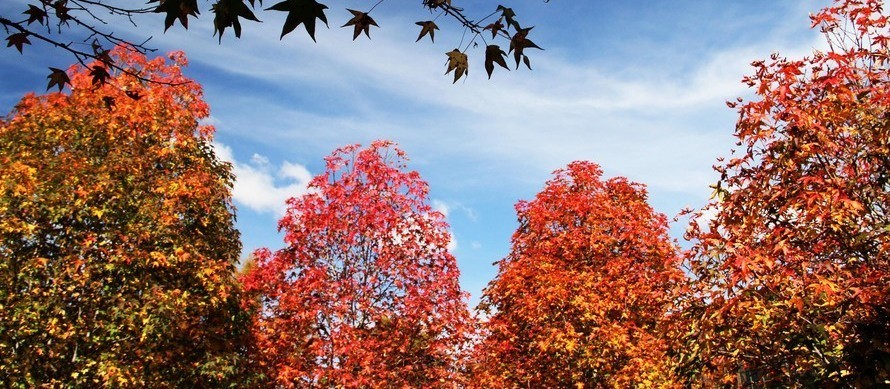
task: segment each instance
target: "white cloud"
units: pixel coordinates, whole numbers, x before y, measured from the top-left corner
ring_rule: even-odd
[[[267,157],[257,154],[253,155],[250,163],[246,164],[236,161],[230,147],[214,141],[213,145],[218,157],[222,160],[232,163],[236,178],[233,191],[234,200],[239,204],[258,212],[271,212],[277,217],[283,216],[286,210],[286,200],[291,197],[299,196],[307,192],[307,187],[312,175],[304,166],[284,161],[275,175],[270,172],[270,165]]]

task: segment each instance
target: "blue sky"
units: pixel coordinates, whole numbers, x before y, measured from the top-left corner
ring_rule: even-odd
[[[236,40],[229,29],[220,46],[212,35],[212,15],[207,9],[187,32],[177,25],[164,34],[161,16],[139,17],[139,29],[126,28],[132,38],[154,36],[149,45],[162,52],[183,49],[192,61],[187,73],[204,86],[206,100],[211,104],[218,151],[236,166],[235,197],[245,253],[259,247],[281,247],[281,238],[275,229],[286,198],[304,192],[306,181],[323,168],[322,158],[341,145],[393,139],[408,153],[413,167],[430,183],[433,204],[446,213],[455,238],[454,252],[462,272],[462,284],[475,306],[483,287],[497,273],[492,263],[506,255],[517,223],[513,206],[517,200],[532,198],[555,170],[576,159],[598,162],[609,176],[621,175],[649,186],[651,205],[672,218],[684,207],[700,207],[708,201],[716,157],[730,153],[735,114],[724,102],[749,93],[739,80],[751,71],[750,62],[777,52],[797,58],[822,45],[818,33],[810,30],[807,15],[826,3],[822,1],[624,1],[528,0],[503,3],[515,9],[520,23],[537,25],[529,36],[546,51],[529,50],[534,71],[497,69],[489,81],[482,66],[483,49],[470,50],[470,77],[453,85],[445,72],[445,54],[461,41],[461,28],[440,18],[435,44],[414,41],[419,30],[413,22],[434,18],[418,4],[391,0],[379,4],[372,15],[382,28],[371,28],[371,42],[363,36],[353,43],[351,28],[339,28],[350,16],[344,8],[368,9],[372,1],[329,1],[330,30],[319,25],[314,45],[301,28],[278,41],[283,15],[269,11],[256,13],[263,23],[245,22],[241,40]],[[7,113],[26,91],[44,91],[48,66],[65,68],[73,58],[39,45],[25,48],[25,56],[8,47],[0,58],[0,110]],[[480,18],[496,8],[496,1],[461,1],[472,5],[467,13]],[[0,15],[16,14],[27,8],[25,0],[7,0],[0,4]],[[685,226],[672,225],[672,236],[680,241]]]

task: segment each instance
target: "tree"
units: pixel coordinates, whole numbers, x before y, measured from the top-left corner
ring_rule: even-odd
[[[683,314],[695,324],[682,336],[687,345],[678,347],[681,371],[726,383],[739,380],[778,386],[879,386],[890,381],[890,271],[890,115],[890,83],[887,20],[880,1],[839,0],[811,18],[827,37],[829,50],[797,61],[774,55],[771,60],[754,62],[756,73],[745,80],[756,92],[757,100],[730,104],[740,111],[735,133],[742,151],[716,168],[722,177],[715,187],[715,199],[706,211],[716,215],[707,223],[692,223],[688,234],[695,242],[689,262],[697,281],[697,294]]]
[[[531,202],[520,201],[516,206],[520,225],[514,234],[511,253],[498,263],[498,274],[485,290],[480,308],[489,318],[483,324],[487,335],[476,351],[475,366],[481,377],[477,382],[483,387],[583,387],[587,385],[625,387],[671,386],[675,384],[665,357],[666,341],[659,336],[661,323],[667,313],[675,289],[682,285],[683,278],[676,249],[667,236],[667,223],[664,215],[655,213],[646,201],[645,187],[622,178],[601,180],[602,170],[592,162],[573,162],[556,174]]]
[[[83,64],[90,59],[102,62],[104,67],[123,71],[127,68],[113,62],[104,46],[122,46],[142,54],[152,50],[147,46],[148,39],[141,43],[129,41],[109,27],[104,18],[125,19],[128,24],[136,26],[135,17],[143,14],[164,13],[164,32],[178,22],[187,30],[190,17],[197,18],[200,12],[197,0],[150,0],[146,6],[136,7],[115,5],[111,0],[28,0],[27,9],[23,9],[22,15],[0,15],[0,23],[7,34],[7,47],[13,47],[21,53],[26,45],[32,45],[32,40],[43,42],[72,55]],[[513,9],[498,5],[494,12],[478,19],[469,16],[463,8],[453,5],[451,0],[422,0],[421,6],[437,16],[430,20],[415,22],[420,28],[417,42],[428,35],[433,42],[439,18],[444,14],[473,35],[466,45],[448,52],[448,73],[454,71],[454,82],[468,73],[468,49],[479,45],[477,39],[484,43],[485,50],[484,65],[490,79],[495,63],[508,70],[503,49],[494,40],[505,40],[518,68],[521,61],[531,70],[531,63],[524,49],[532,48],[541,49],[528,36],[533,27],[521,27]],[[314,0],[283,0],[264,10],[288,13],[281,32],[281,39],[302,24],[314,42],[317,20],[327,25],[326,5]],[[242,29],[241,20],[260,22],[254,11],[263,5],[263,0],[215,0],[209,10],[213,15],[214,36],[218,34],[220,41],[227,28],[232,28],[236,37],[240,38]],[[353,27],[353,40],[363,32],[370,39],[370,26],[379,26],[369,14],[384,1],[380,0],[367,11],[345,9],[352,16],[342,27]],[[71,38],[91,44],[92,49],[81,49]],[[492,43],[484,37],[490,32]],[[72,37],[63,38],[63,30]],[[497,15],[496,22],[488,20]]]
[[[233,275],[240,249],[231,200],[232,176],[229,165],[217,160],[209,143],[214,128],[197,123],[209,114],[198,84],[180,74],[186,60],[179,52],[151,60],[119,48],[107,54],[129,72],[102,73],[105,83],[95,83],[100,64],[70,68],[71,94],[26,95],[8,118],[0,123],[0,380],[13,387],[64,386],[226,386],[241,374],[242,346],[238,343],[247,322],[240,308],[239,288]],[[144,83],[131,74],[140,73],[161,83]]]
[[[472,324],[463,293],[459,290],[457,262],[446,249],[450,236],[442,214],[432,210],[426,201],[428,188],[416,171],[405,172],[405,154],[389,142],[379,141],[364,150],[354,145],[336,150],[327,160],[327,171],[311,180],[309,194],[288,200],[289,210],[278,226],[285,232],[286,247],[274,253],[267,250],[258,250],[256,269],[243,278],[249,304],[259,299],[261,304],[254,319],[254,355],[267,375],[279,386],[370,387],[449,387],[459,381],[462,356]]]

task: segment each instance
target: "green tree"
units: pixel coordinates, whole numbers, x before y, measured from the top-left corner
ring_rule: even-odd
[[[0,123],[0,381],[15,387],[58,386],[132,386],[173,387],[202,385],[225,386],[241,374],[241,338],[244,330],[239,288],[233,274],[240,248],[231,201],[232,176],[229,165],[217,160],[209,144],[213,128],[197,124],[209,114],[198,84],[180,74],[186,60],[180,53],[151,60],[123,49],[110,52],[109,57],[129,72],[106,72],[101,65],[71,68],[71,94],[26,95],[7,119]],[[146,83],[129,74],[138,72],[161,83]],[[104,83],[94,83],[96,77],[104,77]]]

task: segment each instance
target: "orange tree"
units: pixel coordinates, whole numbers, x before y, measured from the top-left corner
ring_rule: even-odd
[[[446,249],[450,236],[442,214],[431,209],[426,200],[428,188],[416,171],[405,172],[405,154],[390,143],[378,141],[363,150],[357,145],[341,148],[328,157],[326,172],[311,181],[309,194],[289,200],[289,210],[278,226],[285,232],[286,247],[274,253],[267,250],[258,250],[256,267],[243,278],[247,293],[246,304],[255,305],[253,354],[265,374],[280,387],[451,387],[460,380],[462,356],[472,326],[464,295],[459,288],[457,262]]]
[[[122,49],[107,54],[128,71],[155,78],[159,83],[145,83],[130,74],[105,72],[101,66],[71,68],[71,94],[25,95],[10,116],[0,123],[0,380],[14,387],[58,386],[157,386],[226,385],[239,374],[241,356],[237,339],[242,333],[239,289],[232,274],[240,251],[239,234],[234,228],[230,192],[233,178],[228,165],[217,160],[208,142],[214,129],[197,123],[209,114],[199,86],[180,73],[187,60],[180,54],[150,60]],[[93,83],[100,71],[105,83]]]
[[[659,335],[660,327],[670,305],[673,291],[683,280],[676,249],[668,237],[665,216],[654,212],[648,204],[645,187],[622,178],[601,180],[602,170],[591,162],[574,162],[558,172],[531,202],[520,201],[516,207],[520,224],[513,237],[511,253],[498,263],[500,271],[484,292],[480,309],[489,316],[483,324],[485,337],[476,350],[474,367],[481,387],[582,387],[586,384],[597,386],[671,386],[675,384],[665,357],[666,342]]]
[[[743,150],[716,168],[722,174],[710,212],[716,215],[709,223],[692,223],[689,236],[696,240],[689,263],[698,283],[698,299],[683,312],[692,324],[684,334],[685,346],[678,347],[680,368],[688,374],[725,382],[740,380],[784,386],[885,385],[890,379],[890,218],[890,78],[888,71],[890,35],[880,1],[841,0],[812,17],[814,27],[820,27],[828,39],[829,50],[798,61],[774,55],[770,61],[755,61],[756,74],[746,79],[758,96],[752,101],[737,104],[740,115],[735,134]]]

